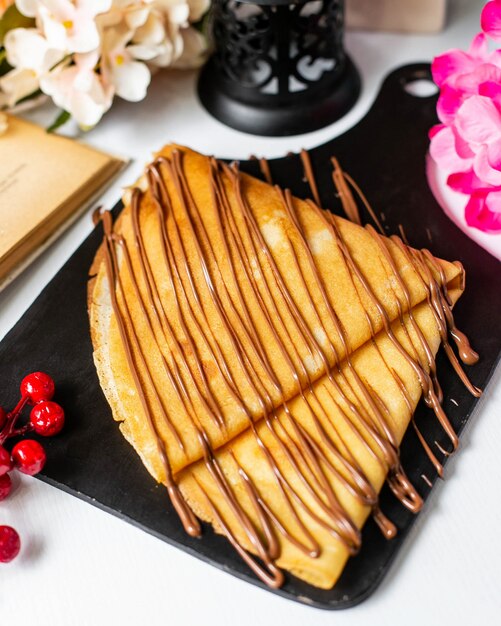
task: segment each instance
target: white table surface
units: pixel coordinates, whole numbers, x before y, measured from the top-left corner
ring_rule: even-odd
[[[499,623],[501,607],[501,563],[499,469],[501,378],[499,368],[461,440],[461,450],[447,466],[445,483],[438,484],[386,578],[374,595],[358,607],[335,614],[292,603],[234,578],[69,495],[29,477],[16,478],[14,494],[0,505],[0,522],[14,525],[23,537],[23,550],[16,561],[0,567],[0,623],[61,626],[217,624],[238,626],[278,624],[298,625],[343,623],[347,625],[432,624],[444,623],[489,625]],[[437,35],[424,36],[348,33],[345,44],[362,73],[364,84],[361,100],[344,119],[326,129],[298,137],[277,139],[253,137],[233,131],[212,119],[196,101],[194,74],[163,74],[156,76],[146,100],[136,105],[118,101],[99,126],[83,138],[90,144],[132,157],[134,162],[102,199],[111,207],[120,196],[120,187],[133,181],[153,151],[170,140],[216,155],[246,158],[250,153],[276,157],[290,150],[313,147],[353,126],[370,108],[383,76],[392,68],[407,62],[426,60],[451,47],[465,47],[478,28],[478,17],[483,1],[457,0],[452,2],[446,31]],[[38,261],[0,295],[0,338],[11,328],[50,279],[91,230],[90,210]],[[45,124],[55,115],[49,105],[31,117]]]

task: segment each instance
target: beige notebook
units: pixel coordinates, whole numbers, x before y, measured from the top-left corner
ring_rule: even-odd
[[[82,212],[125,165],[124,160],[97,150],[74,140],[48,133],[43,128],[10,115],[7,132],[0,136],[0,289],[4,287]]]

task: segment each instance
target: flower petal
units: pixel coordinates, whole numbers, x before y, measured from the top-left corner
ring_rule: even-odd
[[[157,15],[150,13],[147,20],[135,32],[133,38],[134,43],[146,45],[158,45],[164,42],[166,37],[166,33],[163,22]]]
[[[430,147],[430,154],[439,167],[450,173],[466,171],[471,168],[472,159],[462,159],[458,154],[456,149],[454,133],[450,127],[443,127],[440,131],[435,134],[431,140]]]
[[[196,22],[200,20],[202,16],[206,13],[209,8],[210,4],[210,0],[188,0],[189,10],[189,22]]]
[[[43,13],[41,19],[44,34],[49,44],[52,48],[58,49],[66,51],[67,45],[67,32],[61,21],[55,20],[51,14]]]
[[[126,50],[131,54],[133,58],[144,61],[150,60],[154,58],[159,52],[159,46],[151,46],[136,44],[138,45],[133,45],[127,46]]]
[[[38,0],[16,0],[16,6],[20,13],[28,17],[35,17],[39,8],[39,4],[40,4]]]
[[[486,4],[481,13],[481,25],[482,29],[487,35],[496,40],[501,40],[501,5],[497,2],[491,1]]]
[[[207,50],[207,43],[205,38],[197,29],[190,27],[186,29],[183,29],[180,33],[183,39],[183,50],[180,56],[173,64],[174,67],[183,69],[199,67],[205,60],[205,54]]]
[[[74,56],[74,60],[80,70],[94,70],[99,60],[99,55],[98,51],[90,51],[92,52],[77,54]]]
[[[501,191],[498,190],[489,192],[481,191],[474,192],[471,196],[465,208],[465,218],[468,225],[488,233],[497,233],[501,232]]]
[[[134,10],[127,11],[125,15],[125,20],[128,27],[132,30],[139,28],[145,24],[151,14],[149,7],[139,7]]]
[[[47,40],[43,37],[34,29],[16,28],[7,32],[4,43],[8,62],[12,67],[24,69],[38,70],[48,49],[48,45]]]
[[[67,37],[67,46],[69,52],[82,53],[90,52],[98,48],[100,41],[100,37],[95,22],[91,21],[87,21],[80,25],[73,28]]]
[[[457,89],[446,83],[442,86],[437,104],[437,113],[440,120],[444,123],[452,123],[458,110],[464,99],[464,95],[463,91]]]
[[[121,65],[113,67],[112,73],[112,77],[116,92],[119,96],[126,100],[134,102],[142,100],[145,96],[151,79],[151,74],[148,68],[143,62],[131,61]]]
[[[488,46],[487,39],[484,33],[478,33],[474,38],[471,43],[469,49],[469,54],[474,57],[480,59],[484,59],[488,54]]]
[[[76,0],[75,4],[76,4],[78,9],[84,9],[87,14],[94,16],[106,12],[111,8],[112,4],[112,0]]]
[[[434,126],[429,130],[428,135],[430,140],[441,130],[444,128],[445,128],[445,124],[438,124]]]
[[[100,120],[107,109],[104,105],[93,100],[89,94],[84,92],[73,92],[68,101],[67,109],[78,123],[80,126],[88,128],[96,125]]]
[[[458,131],[463,138],[471,144],[474,150],[474,145],[479,146],[496,140],[500,137],[501,129],[501,116],[496,106],[489,98],[482,96],[472,96],[465,101],[461,106],[458,111],[455,124]]]
[[[470,196],[473,191],[481,189],[490,189],[490,186],[484,184],[475,174],[472,169],[465,172],[451,174],[447,179],[447,185],[453,190]]]
[[[471,72],[459,75],[454,82],[454,85],[457,90],[466,92],[470,94],[477,94],[479,86],[485,82],[491,81],[501,83],[501,68],[491,63],[481,63]]]
[[[39,89],[39,80],[35,72],[29,69],[14,69],[9,72],[0,78],[0,90],[6,96],[5,103],[8,107],[12,107],[20,100],[32,94]]]
[[[173,4],[167,7],[166,11],[168,16],[168,20],[173,24],[178,25],[185,25],[188,23],[189,13],[189,8],[187,4],[183,2],[184,3]]]
[[[463,139],[457,131],[455,124],[451,126],[454,137],[454,143],[455,149],[458,155],[462,159],[473,159],[475,155],[469,143]]]
[[[487,146],[481,146],[473,161],[473,168],[475,173],[481,181],[493,186],[501,186],[501,171],[493,167],[489,161],[488,150]]]
[[[471,71],[475,68],[476,64],[475,60],[467,53],[458,49],[453,49],[433,59],[432,66],[432,73],[434,82],[441,88],[445,81],[458,73],[465,73]]]
[[[491,167],[501,172],[501,137],[496,141],[490,143],[487,147],[487,155],[489,163]]]
[[[497,100],[501,98],[501,82],[489,81],[484,81],[479,87],[479,95],[485,96],[492,100]]]

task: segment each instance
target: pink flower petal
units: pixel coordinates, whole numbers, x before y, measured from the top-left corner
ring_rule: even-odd
[[[501,171],[501,135],[498,140],[490,143],[487,147],[487,156],[490,166],[496,170]]]
[[[443,124],[438,124],[434,126],[428,131],[429,140],[430,139],[431,140],[438,132],[444,128],[445,128],[445,125]]]
[[[472,149],[475,149],[475,144],[479,146],[498,139],[501,131],[501,116],[496,106],[489,98],[482,96],[472,96],[465,101],[461,106],[458,111],[455,124],[458,131],[462,138],[472,144]]]
[[[450,173],[466,171],[471,169],[472,159],[462,159],[458,154],[456,149],[454,133],[450,127],[445,126],[432,137],[430,145],[430,154],[439,167]]]
[[[493,233],[497,233],[501,231],[501,191],[497,190],[493,192],[477,191],[472,194],[465,208],[465,218],[468,225],[484,232]]]
[[[491,63],[480,63],[473,71],[457,76],[454,81],[454,86],[457,90],[466,92],[472,94],[478,94],[478,89],[480,84],[491,81],[495,83],[501,83],[501,67]]]
[[[491,1],[486,4],[481,14],[481,25],[482,29],[487,35],[496,40],[501,40],[501,4],[497,2]]]
[[[498,67],[501,67],[501,49],[496,49],[488,55],[487,62],[494,65]]]
[[[442,86],[444,82],[452,76],[458,73],[463,73],[471,71],[475,68],[476,62],[470,55],[465,52],[458,49],[454,49],[434,58],[432,64],[432,74],[434,82],[440,87]]]
[[[446,83],[442,86],[437,105],[437,113],[440,120],[445,123],[452,123],[456,114],[464,99],[463,92]]]
[[[481,146],[473,161],[473,168],[475,173],[481,181],[493,186],[501,186],[501,171],[492,167],[489,161],[487,146]]]
[[[497,190],[490,191],[486,197],[486,203],[489,210],[491,212],[498,215],[501,219],[501,189],[495,189]]]
[[[470,144],[461,137],[456,128],[454,124],[451,127],[454,137],[454,143],[455,149],[458,155],[462,159],[468,159],[470,160],[474,158],[475,154],[471,148]]]
[[[489,98],[492,100],[496,100],[501,97],[501,82],[496,82],[488,80],[480,84],[478,88],[478,94]]]
[[[471,43],[468,51],[470,55],[476,58],[484,60],[488,54],[488,46],[487,39],[484,33],[478,33],[474,38]]]
[[[459,173],[455,173],[448,176],[447,181],[447,185],[453,190],[457,192],[469,195],[477,188],[478,180],[474,173],[472,169],[465,172]]]

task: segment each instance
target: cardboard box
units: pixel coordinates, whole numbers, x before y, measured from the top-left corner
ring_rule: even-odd
[[[437,32],[443,28],[445,21],[447,0],[346,0],[346,26],[350,29],[360,29],[382,31],[391,31],[415,33]]]

